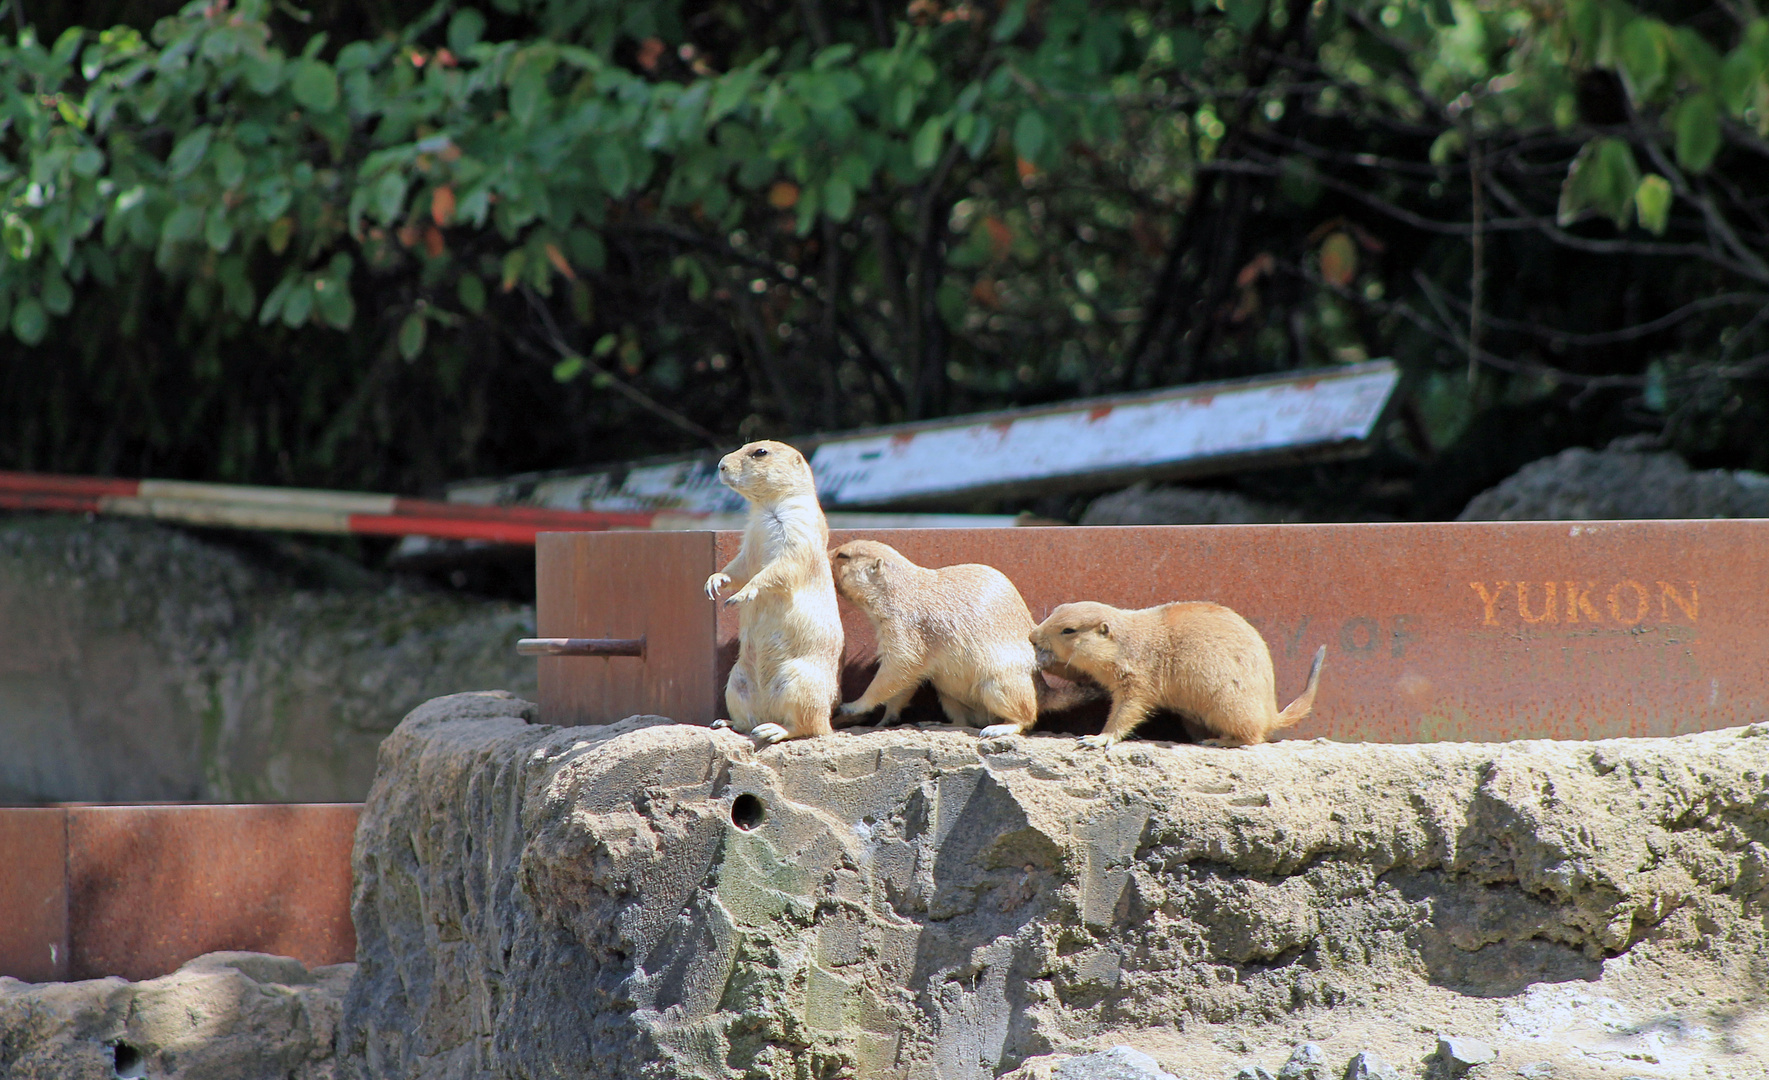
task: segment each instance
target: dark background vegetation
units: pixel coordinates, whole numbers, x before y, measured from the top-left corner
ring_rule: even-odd
[[[825,78],[913,38],[927,71],[867,78],[836,113],[815,107],[824,84],[802,83],[810,119],[795,125],[753,88],[726,121],[657,146],[630,120],[627,185],[590,158],[615,135],[580,132],[552,166],[538,149],[585,100],[619,97],[561,63],[542,79],[532,122],[513,102],[518,76],[403,128],[387,123],[406,83],[436,74],[467,5],[406,2],[225,5],[12,2],[0,27],[32,26],[44,50],[70,27],[163,26],[148,48],[245,15],[291,58],[323,30],[316,58],[344,69],[347,43],[377,43],[375,105],[340,104],[325,140],[301,127],[304,98],[253,100],[219,63],[185,112],[130,113],[73,132],[56,126],[50,84],[12,64],[4,139],[9,207],[35,224],[36,247],[0,274],[12,313],[39,292],[52,317],[34,342],[0,336],[0,468],[431,493],[452,479],[582,465],[808,433],[1393,356],[1406,375],[1374,455],[1363,461],[1220,480],[1249,493],[1374,517],[1441,518],[1534,457],[1627,434],[1653,434],[1700,466],[1766,467],[1764,371],[1769,371],[1769,143],[1763,138],[1769,31],[1739,3],[1383,3],[1352,0],[1080,4],[854,0],[486,3],[474,41],[580,45],[632,82],[635,102],[757,63],[766,78]],[[228,136],[256,109],[314,145],[300,150],[337,183],[291,209],[295,244],[277,250],[270,222],[244,216],[226,244],[174,235],[164,223],[180,203],[232,199],[227,181],[162,165],[196,124]],[[384,217],[347,222],[349,197],[376,184],[377,153],[443,132],[472,159],[528,170],[539,210],[476,224],[437,212],[436,189],[466,198],[474,179],[426,158],[404,164],[413,185]],[[91,141],[117,180],[62,271],[73,291],[64,316],[46,289],[53,224],[23,200],[33,161],[55,137]],[[286,274],[319,275],[345,252],[352,311],[299,321],[257,314]],[[127,166],[150,193],[144,246],[105,235],[102,219]],[[523,61],[455,50],[450,71]],[[917,86],[913,116],[893,118],[895,79]],[[1637,194],[1652,176],[1671,193],[1668,210]],[[77,73],[58,85],[71,97],[98,83]],[[695,138],[724,156],[697,166]]]

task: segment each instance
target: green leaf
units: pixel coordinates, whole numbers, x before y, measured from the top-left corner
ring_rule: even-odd
[[[629,161],[623,147],[610,138],[597,141],[591,152],[591,157],[604,186],[611,195],[619,197],[626,193],[632,181],[632,175]]]
[[[214,148],[212,159],[218,180],[224,188],[234,188],[243,181],[247,164],[244,156],[232,142],[222,142]]]
[[[532,59],[520,65],[512,78],[509,90],[509,102],[511,115],[520,124],[526,126],[532,124],[547,98],[546,85],[548,66]]]
[[[373,203],[375,216],[383,225],[390,225],[404,213],[407,182],[405,177],[399,173],[390,171],[382,176],[376,183],[373,189]]]
[[[1742,115],[1752,103],[1757,85],[1765,71],[1764,57],[1756,50],[1742,44],[1722,61],[1717,82],[1719,92],[1729,112],[1736,116]]]
[[[426,321],[420,313],[414,312],[403,320],[397,335],[397,344],[400,355],[407,361],[415,360],[422,352],[426,341],[427,331]]]
[[[1182,73],[1192,73],[1201,70],[1206,57],[1204,40],[1198,33],[1188,27],[1175,27],[1168,35],[1174,69]]]
[[[1665,24],[1653,19],[1635,18],[1622,29],[1619,42],[1619,60],[1636,99],[1643,100],[1649,98],[1664,81],[1668,68],[1670,31]]]
[[[1563,184],[1558,212],[1559,224],[1568,225],[1587,210],[1594,210],[1613,220],[1618,228],[1625,228],[1632,214],[1635,194],[1640,182],[1640,173],[1628,143],[1616,138],[1603,137],[1589,141],[1578,153]]]
[[[1721,62],[1718,52],[1696,31],[1686,26],[1679,26],[1672,31],[1670,41],[1671,49],[1676,58],[1678,70],[1683,76],[1702,88],[1711,87],[1717,79]]]
[[[830,218],[838,222],[844,222],[848,220],[854,208],[855,192],[853,185],[843,177],[833,176],[825,182],[823,199],[824,211]]]
[[[256,93],[262,96],[268,96],[276,92],[281,85],[285,70],[284,58],[279,51],[269,50],[264,55],[249,57],[244,64],[247,85]]]
[[[486,303],[486,292],[482,279],[475,274],[468,272],[461,275],[457,282],[457,298],[464,309],[475,315],[482,314]]]
[[[1005,42],[1018,34],[1025,22],[1029,0],[1014,0],[1001,14],[991,32],[992,39],[997,42]]]
[[[211,209],[206,218],[204,236],[207,245],[216,252],[224,252],[231,244],[235,232],[224,205],[218,204]]]
[[[606,249],[600,236],[592,230],[584,227],[576,227],[568,233],[566,242],[573,264],[596,271],[602,271],[606,264]]]
[[[1266,14],[1266,0],[1225,0],[1225,11],[1230,22],[1237,32],[1244,35],[1248,33],[1264,19]]]
[[[912,160],[917,167],[924,169],[931,168],[937,161],[940,153],[944,135],[944,117],[935,116],[925,121],[913,140],[912,149]]]
[[[1668,222],[1668,213],[1673,197],[1671,185],[1663,176],[1648,173],[1641,181],[1636,190],[1635,198],[1640,224],[1655,235],[1663,235]]]
[[[1456,22],[1455,14],[1450,0],[1427,0],[1425,10],[1428,21],[1434,26],[1440,28],[1451,28],[1455,26]]]
[[[619,344],[619,338],[614,333],[607,333],[598,339],[592,349],[592,355],[599,359],[604,358],[611,354]]]
[[[166,218],[161,230],[161,237],[167,241],[176,243],[193,240],[203,232],[205,215],[202,207],[188,203],[183,203]]]
[[[45,278],[39,291],[40,299],[45,309],[50,313],[57,316],[67,315],[73,306],[74,296],[72,288],[64,277],[57,273],[50,273]]]
[[[178,140],[167,160],[169,174],[175,178],[181,178],[188,175],[200,165],[206,153],[212,138],[213,132],[211,127],[204,125],[191,132]]]
[[[1014,128],[1013,139],[1016,154],[1021,158],[1034,163],[1038,162],[1047,140],[1047,127],[1043,116],[1035,109],[1026,109],[1020,113]]]
[[[464,55],[481,40],[487,22],[480,12],[471,8],[463,8],[455,13],[450,20],[447,30],[448,47],[457,55]]]
[[[87,178],[95,177],[102,171],[105,160],[104,154],[95,147],[85,147],[74,154],[71,163],[71,167],[76,174]]]
[[[314,298],[313,290],[310,282],[298,282],[291,288],[282,306],[282,320],[286,326],[297,328],[305,324],[312,309]]]
[[[299,62],[290,84],[291,92],[297,103],[307,110],[323,113],[328,112],[337,106],[339,92],[338,83],[333,69],[321,60],[309,58]]]
[[[11,330],[19,341],[28,346],[33,346],[39,343],[45,335],[48,324],[48,317],[43,306],[36,298],[27,296],[19,301],[13,310],[11,320]]]
[[[28,260],[33,252],[35,244],[35,232],[31,225],[16,214],[6,214],[0,229],[0,241],[11,258],[20,262]]]
[[[573,355],[555,364],[552,370],[552,375],[558,383],[566,383],[571,381],[581,374],[586,365],[586,360],[581,356]]]
[[[346,330],[352,325],[355,311],[354,302],[346,280],[323,276],[314,282],[316,303],[321,319],[328,325],[339,330]]]
[[[1719,101],[1712,93],[1703,92],[1690,96],[1678,105],[1674,114],[1675,153],[1679,164],[1693,172],[1704,172],[1710,167],[1721,146],[1721,135]]]
[[[258,320],[261,325],[267,326],[280,316],[282,309],[296,282],[296,278],[292,275],[286,277],[275,286],[267,297],[259,313]]]

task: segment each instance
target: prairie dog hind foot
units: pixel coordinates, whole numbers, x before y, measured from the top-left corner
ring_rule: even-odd
[[[778,724],[770,722],[765,722],[754,727],[748,734],[754,739],[765,745],[773,745],[790,738],[790,732],[784,727]]]
[[[991,725],[983,728],[978,734],[978,740],[999,738],[1023,734],[1022,728],[1017,724],[1006,723]]]

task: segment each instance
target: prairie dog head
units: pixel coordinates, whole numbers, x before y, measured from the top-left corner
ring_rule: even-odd
[[[1029,634],[1039,666],[1044,667],[1059,664],[1084,668],[1112,662],[1119,654],[1119,645],[1114,636],[1116,623],[1125,613],[1108,605],[1094,602],[1080,602],[1060,605]]]
[[[864,610],[870,611],[889,594],[897,567],[908,561],[897,550],[884,543],[868,540],[853,540],[835,549],[830,555],[833,575],[838,592]]]
[[[809,464],[799,451],[783,443],[765,440],[748,443],[723,457],[717,467],[722,482],[749,500],[766,503],[797,494],[815,494],[815,486]]]

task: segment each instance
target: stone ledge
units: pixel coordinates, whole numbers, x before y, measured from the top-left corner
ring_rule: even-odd
[[[1413,1000],[1498,1001],[1576,983],[1598,986],[1621,957],[1631,979],[1707,989],[1746,1008],[1752,959],[1769,951],[1769,724],[1669,739],[1409,745],[1290,742],[1237,751],[1131,742],[1102,755],[1055,736],[979,741],[955,729],[850,732],[758,751],[742,736],[638,716],[601,729],[530,726],[531,707],[506,694],[438,698],[414,711],[386,741],[356,840],[354,909],[360,967],[346,1003],[340,1057],[362,1076],[987,1077],[1051,1052],[1076,1052],[1144,1032],[1154,1041],[1279,1027],[1329,1006],[1341,1018]]]

